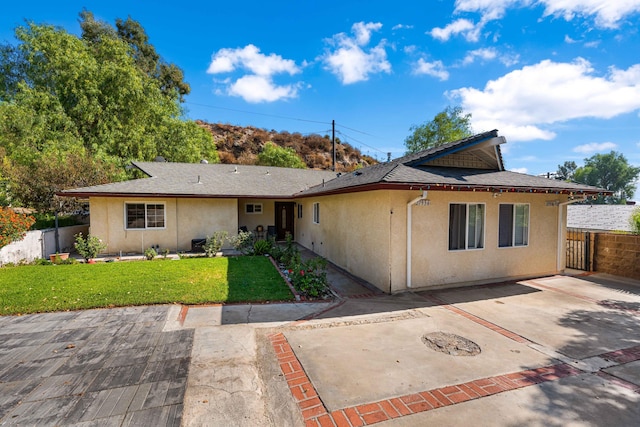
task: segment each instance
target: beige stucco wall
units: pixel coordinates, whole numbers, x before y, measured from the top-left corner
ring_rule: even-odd
[[[172,251],[187,251],[191,249],[191,240],[197,238],[203,238],[217,231],[226,231],[231,234],[236,234],[238,226],[238,208],[236,199],[138,198],[119,198],[91,197],[90,202],[91,234],[98,236],[107,244],[107,252],[113,254],[122,253],[140,253],[152,245],[158,245],[162,248],[168,248]],[[124,220],[124,203],[165,203],[166,225],[165,229],[131,230],[126,230]]]
[[[489,192],[429,192],[430,206],[413,206],[413,217],[412,284],[415,288],[439,286],[463,283],[477,283],[501,279],[553,273],[557,271],[558,219],[558,210],[564,207],[546,206],[546,201],[559,200],[558,196],[518,193],[505,193],[495,198]],[[484,203],[486,207],[485,216],[485,242],[484,249],[452,251],[448,251],[448,220],[450,203]],[[499,207],[500,203],[526,203],[530,204],[529,246],[502,248],[498,248],[498,231]]]
[[[547,201],[566,201],[565,196],[525,193],[506,193],[494,198],[490,192],[460,192],[428,191],[429,206],[412,206],[412,288],[434,287],[465,283],[480,283],[494,280],[553,273],[557,271],[558,221],[558,208],[566,211],[566,207],[546,206]],[[407,203],[420,195],[421,191],[375,191],[309,198],[297,200],[303,205],[304,216],[297,221],[296,239],[299,243],[387,292],[394,292],[407,289],[407,247],[406,243]],[[449,203],[484,203],[486,207],[485,216],[485,248],[478,250],[448,251]],[[498,248],[498,216],[500,203],[530,203],[529,245],[525,247]],[[312,224],[313,202],[320,202],[320,224]]]
[[[297,242],[331,261],[355,275],[373,284],[383,290],[389,293],[390,232],[389,191],[374,191],[301,199],[296,202],[303,205],[303,217],[296,222],[296,238]],[[313,202],[320,202],[320,224],[313,224]]]

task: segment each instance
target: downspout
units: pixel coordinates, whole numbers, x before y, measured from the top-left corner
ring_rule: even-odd
[[[562,264],[562,257],[566,255],[566,248],[565,246],[566,242],[564,242],[562,231],[563,223],[563,214],[562,216],[564,206],[578,202],[586,200],[586,196],[582,199],[576,199],[570,200],[566,202],[562,202],[558,204],[558,226],[557,259],[557,266],[556,271],[560,272]]]
[[[407,288],[412,288],[412,206],[418,202],[427,198],[427,191],[422,191],[422,195],[407,203],[407,209],[407,252],[406,266],[407,272]]]

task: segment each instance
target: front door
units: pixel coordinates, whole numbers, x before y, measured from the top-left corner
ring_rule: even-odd
[[[286,234],[289,233],[294,236],[294,202],[275,202],[275,215],[276,237],[277,240],[283,240],[286,238]]]

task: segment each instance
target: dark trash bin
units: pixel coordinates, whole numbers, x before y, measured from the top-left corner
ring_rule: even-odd
[[[204,246],[206,242],[206,238],[199,238],[197,239],[192,239],[191,242],[191,251],[194,252],[204,252]]]

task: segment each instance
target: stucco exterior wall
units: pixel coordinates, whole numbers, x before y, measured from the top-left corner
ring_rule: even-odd
[[[554,273],[557,271],[558,238],[558,210],[565,207],[546,206],[546,201],[559,200],[557,195],[552,196],[515,193],[506,193],[494,198],[491,192],[429,192],[430,206],[413,206],[413,220],[412,283],[415,288],[439,286],[464,283],[480,283],[493,280]],[[448,247],[449,217],[449,203],[484,203],[486,208],[485,215],[485,240],[483,249],[450,251]],[[520,247],[498,248],[499,205],[502,203],[528,203],[530,219],[529,226],[529,245]]]
[[[91,234],[98,236],[107,244],[106,253],[117,254],[121,251],[125,253],[142,253],[146,248],[155,245],[175,251],[187,251],[191,249],[191,239],[203,238],[217,231],[226,231],[230,234],[236,234],[238,226],[238,208],[236,199],[123,198],[91,197],[90,202]],[[125,203],[165,203],[165,229],[130,230],[125,229]]]
[[[296,220],[296,239],[299,244],[310,249],[357,276],[371,283],[386,292],[390,291],[389,265],[390,261],[390,232],[389,191],[373,191],[372,192],[354,193],[301,199],[296,202],[303,205],[303,217]],[[313,224],[313,205],[316,202],[320,203],[320,224]]]
[[[240,199],[238,202],[238,209],[237,213],[238,217],[238,226],[246,226],[249,231],[254,231],[258,225],[262,225],[265,233],[269,225],[275,225],[275,215],[274,211],[275,207],[275,201],[271,199]],[[259,214],[251,213],[246,213],[245,204],[255,204],[257,203],[263,204],[262,205],[263,212]]]
[[[558,238],[558,209],[567,210],[565,206],[547,206],[546,202],[567,200],[564,196],[540,194],[506,193],[494,198],[490,192],[457,192],[428,191],[429,206],[412,206],[412,288],[440,287],[449,285],[481,283],[496,280],[553,273],[557,272]],[[407,289],[407,203],[419,196],[421,191],[376,191],[310,198],[298,200],[303,206],[303,218],[297,220],[296,238],[299,243],[387,292],[395,292]],[[449,203],[485,203],[485,240],[483,249],[452,251],[448,249]],[[522,247],[498,248],[499,207],[501,203],[526,203],[530,204],[529,245]],[[320,202],[320,224],[312,224],[313,202]]]

